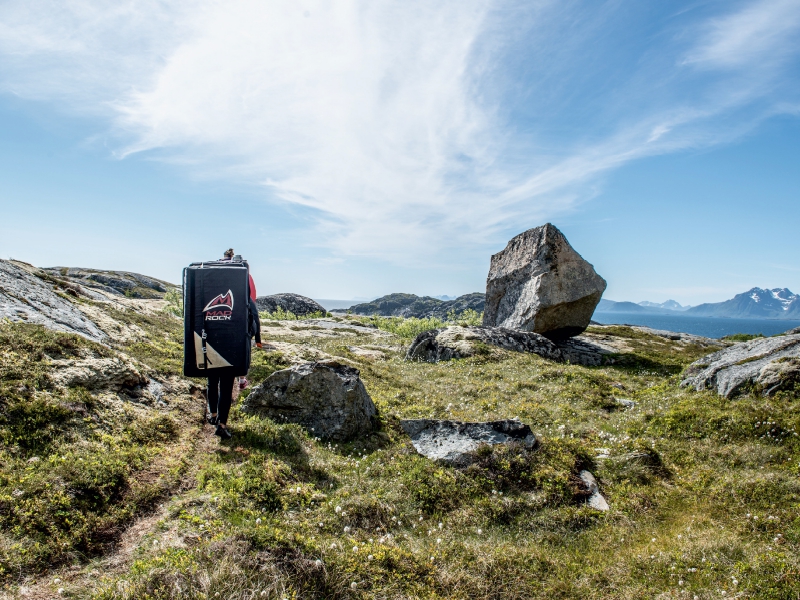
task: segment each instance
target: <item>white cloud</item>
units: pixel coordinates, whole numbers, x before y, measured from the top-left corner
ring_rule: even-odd
[[[689,53],[684,62],[707,68],[735,69],[756,67],[760,70],[771,66],[797,52],[797,40],[800,33],[800,3],[795,0],[759,0],[746,6],[741,10],[713,20],[705,25],[705,31],[696,47]]]
[[[680,93],[682,70],[689,64],[709,69],[752,68],[766,57],[796,53],[797,1],[758,1],[735,13],[701,24],[691,51],[662,49],[687,58],[670,72],[648,72],[644,66],[632,95],[645,107],[598,127],[604,134],[568,137],[542,150],[535,117],[527,134],[503,120],[503,90],[496,94],[494,72],[511,67],[495,63],[504,48],[532,54],[525,59],[546,65],[552,58],[547,20],[569,20],[580,11],[592,35],[602,35],[602,23],[585,15],[586,6],[544,1],[520,4],[513,12],[502,0],[378,1],[269,0],[187,0],[172,6],[156,0],[27,2],[10,0],[0,6],[0,65],[3,89],[22,96],[54,102],[67,111],[102,115],[119,135],[119,157],[151,151],[159,158],[185,165],[197,174],[263,184],[266,197],[309,208],[317,218],[310,241],[342,254],[360,254],[400,260],[426,260],[443,246],[481,246],[506,228],[531,226],[570,210],[593,192],[586,186],[603,173],[640,157],[718,141],[733,130],[713,125],[714,119],[752,101],[761,92],[725,86],[707,96]],[[516,83],[532,96],[551,97],[546,114],[569,122],[570,115],[558,114],[563,99],[545,87],[562,76],[549,71],[546,84],[530,78]],[[503,20],[535,9],[537,40]],[[592,42],[577,36],[568,43],[572,56],[593,52]],[[676,102],[666,107],[658,100],[663,91],[655,84],[671,80]],[[594,103],[612,102],[615,95],[598,95]],[[603,19],[614,19],[605,7]]]

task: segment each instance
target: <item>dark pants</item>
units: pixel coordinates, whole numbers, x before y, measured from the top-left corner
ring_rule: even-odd
[[[234,376],[221,376],[213,375],[208,377],[208,390],[207,394],[209,410],[212,414],[217,413],[219,422],[226,425],[232,401],[232,394],[233,390]]]

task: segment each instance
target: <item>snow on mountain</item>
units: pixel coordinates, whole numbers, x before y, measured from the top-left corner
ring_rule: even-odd
[[[641,306],[651,308],[658,308],[670,310],[680,311],[684,311],[692,307],[688,306],[683,306],[674,300],[670,299],[662,303],[656,303],[648,301],[644,301],[637,303]]]
[[[703,304],[692,308],[687,311],[688,315],[717,317],[744,318],[800,319],[800,296],[791,292],[788,288],[763,289],[756,287],[748,291],[737,295],[733,298],[724,302]]]

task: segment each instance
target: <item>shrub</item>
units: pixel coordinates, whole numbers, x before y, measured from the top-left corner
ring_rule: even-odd
[[[163,310],[169,314],[171,314],[177,317],[183,318],[183,299],[181,291],[177,288],[170,288],[165,294],[164,298],[167,302],[167,304]]]

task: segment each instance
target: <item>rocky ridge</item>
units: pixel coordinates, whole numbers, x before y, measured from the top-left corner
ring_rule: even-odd
[[[369,316],[375,315],[386,316],[426,318],[434,317],[445,320],[451,312],[459,315],[466,310],[473,310],[479,313],[484,310],[485,300],[485,294],[478,292],[464,295],[452,300],[444,301],[440,299],[426,296],[420,297],[413,294],[395,293],[387,295],[367,303],[363,303],[352,306],[348,309],[334,312],[350,312],[351,314]]]
[[[305,316],[320,313],[323,315],[328,311],[313,299],[298,294],[290,293],[282,293],[271,295],[257,297],[256,302],[259,312],[274,313],[279,310],[290,313],[297,316]]]

